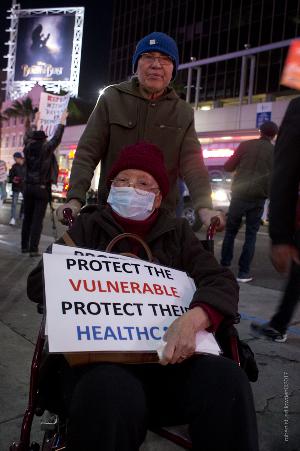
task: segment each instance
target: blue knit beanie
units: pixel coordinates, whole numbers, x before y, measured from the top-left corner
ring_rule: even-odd
[[[146,36],[139,41],[136,48],[132,61],[133,67],[133,71],[136,72],[138,60],[140,56],[144,53],[149,52],[160,52],[167,55],[172,59],[174,66],[173,70],[172,79],[174,79],[176,75],[179,62],[179,57],[177,45],[174,39],[164,33],[160,32],[153,32]]]

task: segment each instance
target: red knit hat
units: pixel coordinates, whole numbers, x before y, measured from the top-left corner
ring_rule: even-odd
[[[165,166],[162,152],[156,145],[145,142],[140,142],[136,144],[127,146],[122,149],[117,160],[116,160],[111,169],[107,178],[107,186],[110,187],[111,181],[120,172],[127,169],[139,169],[151,174],[158,184],[163,198],[166,196],[169,190],[169,181],[167,171]]]

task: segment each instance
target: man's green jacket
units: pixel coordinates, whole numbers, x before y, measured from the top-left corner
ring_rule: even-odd
[[[175,212],[177,196],[177,179],[180,175],[186,183],[195,208],[211,208],[211,192],[207,170],[204,165],[200,144],[194,128],[194,113],[192,108],[184,101],[180,99],[172,88],[168,88],[163,96],[155,100],[149,100],[142,96],[137,78],[130,81],[107,87],[99,99],[78,144],[70,178],[70,185],[67,200],[74,198],[85,204],[85,196],[90,186],[95,168],[101,160],[101,173],[99,185],[100,202],[105,203],[107,192],[105,181],[111,167],[117,158],[122,147],[134,144],[140,141],[146,141],[155,144],[162,150],[168,172],[171,189],[164,203],[164,207]]]
[[[242,142],[232,156],[227,161],[224,166],[225,171],[231,172],[235,171],[232,184],[232,197],[248,201],[252,201],[266,199],[269,195],[271,175],[273,165],[274,147],[268,139],[261,138]]]

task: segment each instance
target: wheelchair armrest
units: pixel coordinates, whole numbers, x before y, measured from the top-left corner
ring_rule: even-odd
[[[239,324],[240,322],[241,317],[240,313],[237,313],[233,321],[233,324]]]

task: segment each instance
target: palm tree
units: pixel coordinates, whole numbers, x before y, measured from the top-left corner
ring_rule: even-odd
[[[28,97],[22,100],[15,100],[12,105],[12,106],[3,111],[3,115],[7,117],[7,118],[14,117],[23,117],[25,120],[24,124],[25,130],[25,132],[29,131],[31,127],[31,123],[33,122],[35,114],[38,110],[38,108],[34,107],[33,108],[32,99]]]
[[[79,98],[71,98],[69,102],[68,109],[69,114],[68,119],[68,125],[75,125],[82,124],[86,123],[94,107],[94,106]]]
[[[92,105],[82,99],[78,97],[71,97],[69,101],[68,108],[68,125],[75,125],[82,124],[86,123],[95,105]],[[63,96],[67,94],[67,91],[61,89],[59,95]]]

